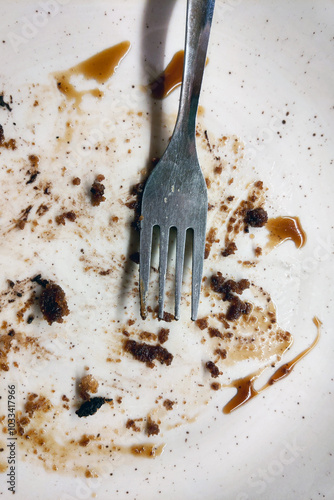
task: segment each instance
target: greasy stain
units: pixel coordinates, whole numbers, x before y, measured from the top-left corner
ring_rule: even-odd
[[[121,61],[130,50],[130,41],[124,41],[100,52],[65,71],[54,73],[57,83],[58,90],[69,100],[74,100],[74,105],[79,106],[82,100],[83,96],[89,94],[99,98],[103,97],[103,92],[97,88],[81,91],[77,90],[76,86],[71,81],[72,77],[80,75],[88,80],[92,79],[98,83],[103,84],[113,75]]]
[[[232,382],[229,387],[237,388],[237,394],[223,407],[223,413],[228,414],[240,407],[266,389],[275,383],[281,380],[290,374],[298,362],[306,356],[318,343],[320,336],[321,321],[316,317],[314,317],[313,322],[317,328],[317,334],[315,339],[312,344],[289,362],[284,364],[278,368],[263,387],[257,390],[253,387],[255,382],[261,374],[263,370],[257,372]]]
[[[288,240],[292,240],[297,248],[301,248],[305,245],[307,237],[305,232],[298,217],[286,216],[281,216],[283,217],[272,218],[267,221],[266,227],[269,232],[269,242],[267,246],[270,248],[273,248]]]

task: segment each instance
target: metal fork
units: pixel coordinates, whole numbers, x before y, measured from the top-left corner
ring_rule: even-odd
[[[178,115],[172,138],[165,152],[151,174],[144,188],[141,207],[140,246],[140,300],[141,314],[144,319],[147,313],[147,301],[150,267],[153,226],[160,226],[159,277],[159,318],[163,318],[165,287],[168,254],[169,234],[171,228],[176,228],[175,308],[175,319],[179,319],[186,235],[187,229],[192,229],[193,234],[192,255],[192,291],[191,314],[192,321],[197,318],[202,276],[205,245],[207,210],[207,190],[205,181],[199,165],[196,149],[196,116],[214,7],[214,0],[188,0],[183,76]]]

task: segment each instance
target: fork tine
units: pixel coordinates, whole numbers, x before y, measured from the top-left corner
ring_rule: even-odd
[[[184,256],[186,236],[186,231],[178,228],[177,231],[176,259],[175,282],[175,319],[179,319],[180,315],[180,306],[182,283],[184,262]]]
[[[152,231],[153,229],[151,225],[147,223],[142,223],[140,237],[140,257],[139,272],[140,294],[140,309],[142,318],[145,319],[147,315],[147,306],[146,306],[148,290],[150,271],[151,252],[152,236]]]
[[[201,287],[202,276],[203,268],[203,262],[205,247],[205,227],[204,230],[193,231],[193,244],[192,267],[192,294],[191,315],[191,319],[195,321],[197,317]]]
[[[164,310],[164,304],[165,286],[167,267],[168,252],[169,234],[169,228],[165,228],[160,226],[160,244],[159,267],[159,318],[163,320]]]

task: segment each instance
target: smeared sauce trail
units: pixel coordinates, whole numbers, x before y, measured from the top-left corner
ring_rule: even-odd
[[[282,216],[283,217],[272,218],[267,221],[266,227],[270,233],[268,247],[273,248],[284,242],[288,240],[292,240],[297,248],[301,248],[305,245],[307,237],[305,232],[298,217]]]
[[[317,317],[313,317],[313,322],[317,328],[317,335],[312,344],[289,362],[284,364],[276,370],[274,374],[269,379],[267,383],[263,387],[258,390],[254,389],[254,384],[263,371],[257,372],[235,381],[229,386],[237,389],[237,394],[224,406],[223,411],[224,414],[228,414],[241,406],[275,383],[289,375],[298,362],[306,356],[318,343],[320,336],[320,330],[321,322]]]
[[[129,453],[136,456],[140,457],[153,458],[161,456],[166,445],[164,444],[157,445],[153,443],[143,443],[127,447],[125,446],[118,446],[114,447],[114,450],[120,452],[125,453]]]
[[[149,90],[151,91],[152,95],[155,99],[162,99],[166,97],[182,83],[183,70],[184,56],[184,50],[179,50],[181,51],[176,52],[170,62],[162,73],[152,82],[148,86]]]
[[[86,79],[93,79],[97,82],[103,84],[113,75],[119,64],[129,50],[130,46],[130,41],[125,41],[106,49],[100,52],[75,66],[72,67],[65,71],[55,73],[54,75],[57,81],[57,88],[68,100],[74,100],[76,107],[80,104],[83,96],[89,94],[98,97],[102,97],[103,93],[98,88],[82,91],[78,91],[70,81],[72,76],[81,75]]]

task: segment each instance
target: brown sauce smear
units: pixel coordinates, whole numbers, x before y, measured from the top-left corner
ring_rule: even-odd
[[[184,54],[184,50],[179,50],[181,51],[176,52],[172,59],[163,72],[152,82],[148,85],[148,89],[151,91],[152,95],[155,99],[162,99],[166,97],[182,83],[183,72]]]
[[[140,457],[153,458],[160,456],[163,452],[165,444],[156,445],[153,443],[143,443],[128,447],[124,446],[115,446],[113,450],[124,453],[129,453],[136,456]]]
[[[307,237],[298,217],[284,216],[282,217],[272,218],[267,221],[266,227],[270,233],[268,247],[273,248],[284,242],[288,240],[292,240],[297,248],[301,248],[305,245]]]
[[[302,359],[315,347],[319,340],[320,336],[320,330],[321,322],[317,317],[313,317],[313,322],[317,328],[317,335],[312,344],[289,362],[284,364],[276,370],[274,374],[270,377],[268,381],[261,389],[257,390],[253,387],[255,382],[262,372],[262,370],[247,376],[243,378],[235,381],[229,386],[237,389],[237,394],[224,406],[223,411],[224,414],[228,414],[241,406],[264,390],[280,380],[281,380],[290,374],[298,362]]]
[[[86,79],[93,79],[99,83],[104,84],[113,74],[121,61],[129,51],[130,45],[130,41],[125,41],[102,51],[77,65],[72,67],[65,71],[55,73],[58,89],[67,99],[75,101],[75,105],[78,106],[81,102],[83,96],[89,94],[90,94],[96,97],[102,97],[103,93],[98,88],[82,91],[78,91],[70,81],[73,75],[81,75]]]

